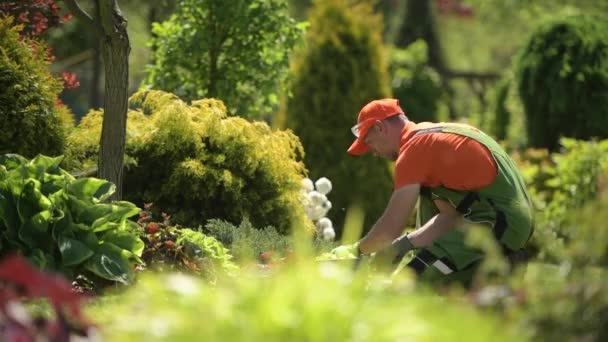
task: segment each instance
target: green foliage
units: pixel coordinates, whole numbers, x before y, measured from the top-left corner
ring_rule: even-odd
[[[541,259],[559,260],[563,251],[563,245],[573,240],[572,234],[576,234],[567,223],[572,212],[585,206],[596,198],[601,184],[608,172],[608,140],[596,141],[584,141],[562,138],[560,143],[563,147],[560,152],[549,153],[545,150],[528,150],[525,154],[513,156],[520,166],[523,175],[537,208],[542,210],[537,220],[537,228],[533,238],[533,245],[539,249]]]
[[[596,198],[600,177],[608,172],[608,139],[599,142],[591,141],[579,141],[565,138],[560,141],[565,151],[559,154],[555,154],[551,157],[555,163],[555,169],[549,171],[553,175],[546,184],[550,193],[549,201],[544,209],[544,219],[542,223],[547,228],[556,233],[558,237],[570,240],[573,233],[570,227],[563,225],[571,210],[581,208],[590,201]]]
[[[382,22],[380,17],[372,13],[371,6],[364,2],[354,5],[344,0],[316,1],[309,14],[310,28],[306,37],[306,47],[299,52],[294,61],[293,68],[295,74],[291,89],[293,96],[285,100],[285,106],[275,119],[276,126],[292,128],[301,141],[306,152],[305,164],[311,171],[310,177],[315,180],[323,176],[333,180],[332,209],[329,216],[339,232],[344,221],[345,210],[355,203],[361,202],[367,216],[366,227],[370,227],[374,220],[380,215],[387,200],[386,194],[391,190],[391,178],[388,165],[373,159],[369,156],[353,157],[345,153],[354,138],[349,129],[356,121],[359,110],[369,101],[390,96],[388,76],[384,59],[381,35]]]
[[[518,89],[526,112],[528,138],[531,146],[557,149],[560,135],[580,139],[595,137],[608,138],[608,93],[599,90],[608,88],[608,28],[605,18],[590,16],[576,16],[552,21],[540,26],[531,36],[529,40],[518,56],[516,66]]]
[[[226,245],[237,260],[244,261],[257,259],[260,254],[268,252],[273,253],[285,253],[293,248],[293,245],[290,238],[277,232],[275,228],[271,226],[264,227],[263,229],[256,229],[248,220],[244,219],[238,227],[228,222],[216,219],[212,219],[207,222],[205,229],[213,236]]]
[[[402,107],[410,119],[416,122],[429,121],[437,121],[438,117],[439,103],[442,96],[442,90],[439,75],[431,68],[427,65],[427,44],[422,40],[418,40],[410,45],[405,49],[393,49],[391,53],[391,62],[392,90],[395,98],[399,98]]]
[[[14,252],[19,252],[40,268],[61,270],[71,277],[82,274],[91,274],[105,279],[126,283],[133,279],[133,265],[140,262],[139,258],[143,249],[143,242],[137,237],[136,230],[127,218],[137,214],[140,209],[131,203],[123,201],[108,203],[103,202],[114,192],[115,186],[109,182],[94,178],[84,178],[76,179],[59,167],[62,157],[53,158],[40,155],[30,161],[16,154],[6,154],[0,157],[0,233],[0,254],[5,255]]]
[[[303,152],[297,137],[288,131],[271,130],[264,122],[249,122],[239,117],[227,117],[226,109],[221,101],[213,100],[194,101],[190,107],[174,95],[160,91],[143,91],[132,95],[129,104],[126,153],[134,163],[125,172],[124,197],[137,203],[153,202],[155,206],[171,213],[175,223],[192,227],[204,224],[208,219],[217,218],[239,223],[247,216],[256,227],[274,226],[282,233],[286,233],[294,226],[304,226],[312,229],[312,223],[306,218],[300,196],[300,182],[306,172],[301,160]],[[101,124],[103,113],[92,111],[81,123],[70,137],[71,165],[95,164],[86,158],[96,157]]]
[[[69,114],[62,113],[56,102],[57,96],[62,91],[62,83],[51,75],[48,69],[50,62],[48,58],[45,45],[38,41],[19,37],[20,26],[12,26],[12,18],[0,18],[0,154],[7,153],[17,153],[28,157],[32,157],[39,153],[54,155],[62,154],[65,144],[66,126],[70,123],[63,120],[69,118]]]
[[[608,321],[608,283],[606,282],[608,261],[608,230],[605,229],[608,218],[608,192],[598,198],[590,201],[582,208],[574,208],[568,211],[562,229],[569,232],[569,239],[565,241],[552,238],[542,240],[542,249],[551,252],[554,258],[551,264],[534,261],[527,265],[525,273],[507,280],[511,295],[494,297],[495,303],[488,303],[487,299],[481,304],[485,306],[489,304],[493,312],[517,324],[521,332],[535,341],[604,341],[608,336],[606,328]],[[545,231],[551,228],[541,226],[538,233]],[[477,298],[489,297],[487,291],[485,296],[478,295]]]
[[[513,80],[507,76],[499,81],[494,90],[493,107],[493,120],[490,131],[496,139],[503,140],[507,138],[508,131],[511,120],[511,113],[507,106],[507,102],[509,95],[509,91]]]
[[[168,20],[160,24],[154,23],[153,32],[156,36],[152,42],[154,64],[149,69],[149,75],[146,82],[150,87],[175,93],[182,98],[189,101],[206,97],[223,99],[231,112],[242,116],[260,118],[270,114],[278,104],[278,90],[287,76],[289,54],[300,37],[304,27],[287,15],[287,3],[282,0],[181,0],[176,13]]]
[[[162,220],[157,220],[151,210],[152,204],[146,204],[137,222],[141,229],[140,239],[146,244],[141,256],[147,267],[156,271],[174,271],[185,272],[201,276],[214,283],[221,276],[236,274],[238,267],[232,261],[232,256],[222,243],[213,237],[191,229],[175,226],[170,223],[170,216],[162,212]]]
[[[303,265],[296,264],[263,278],[258,274],[249,274],[218,286],[210,286],[194,278],[180,275],[147,276],[118,300],[107,301],[90,309],[91,316],[103,318],[100,324],[103,338],[113,341],[197,341],[201,340],[220,341],[394,341],[402,340],[423,341],[458,341],[466,335],[467,341],[498,341],[527,340],[511,334],[512,324],[484,316],[459,302],[442,299],[422,291],[413,292],[409,281],[388,285],[382,281],[368,282],[366,277],[353,277],[350,270],[337,267],[333,264],[319,268],[319,264]]]

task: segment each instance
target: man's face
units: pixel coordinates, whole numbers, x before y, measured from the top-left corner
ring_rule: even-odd
[[[370,147],[370,151],[372,152],[374,156],[391,160],[396,160],[398,155],[398,154],[395,150],[391,144],[391,140],[389,136],[388,131],[386,126],[381,126],[385,123],[380,122],[369,129],[364,140],[365,144]]]

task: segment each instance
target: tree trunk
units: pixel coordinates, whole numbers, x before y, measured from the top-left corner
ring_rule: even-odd
[[[98,165],[98,176],[115,184],[117,189],[111,199],[118,200],[122,198],[122,185],[126,130],[126,126],[128,99],[128,58],[130,51],[130,45],[126,25],[126,21],[115,5],[110,13],[103,14],[103,4],[102,11],[101,18],[105,36],[102,42],[102,52],[105,70],[105,81],[104,114],[100,146],[100,151]]]
[[[95,2],[97,14],[94,18],[81,8],[77,0],[64,0],[70,11],[92,29],[100,40],[105,72],[104,116],[103,120],[98,163],[98,177],[110,181],[116,185],[116,190],[111,199],[116,200],[122,199],[122,182],[126,133],[126,126],[128,99],[128,58],[130,51],[130,44],[127,29],[127,23],[118,6],[117,0],[99,0]]]

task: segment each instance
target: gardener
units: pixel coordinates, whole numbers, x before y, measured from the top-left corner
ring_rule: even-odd
[[[356,139],[347,151],[354,155],[360,155],[370,150],[375,156],[396,161],[394,190],[385,211],[365,237],[355,244],[336,248],[333,253],[351,252],[358,255],[376,252],[376,259],[384,259],[387,263],[397,265],[408,251],[417,249],[416,257],[407,265],[420,274],[433,274],[441,278],[469,282],[483,255],[480,251],[465,245],[463,230],[475,224],[484,225],[491,229],[508,260],[516,260],[524,254],[523,248],[533,232],[533,212],[530,199],[520,174],[507,153],[490,137],[472,126],[452,123],[415,123],[407,119],[396,98],[371,101],[358,114],[358,123],[352,129]],[[417,229],[409,234],[401,235],[419,197]]]

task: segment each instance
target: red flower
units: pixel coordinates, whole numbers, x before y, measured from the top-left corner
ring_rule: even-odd
[[[269,252],[261,252],[258,256],[259,261],[263,264],[268,264],[272,262],[273,257],[273,253]]]
[[[149,223],[146,228],[146,232],[151,235],[157,233],[160,229],[159,225],[156,223]]]
[[[74,73],[66,72],[62,72],[62,77],[64,81],[64,85],[66,89],[72,89],[80,86],[79,82],[76,78],[76,74]]]

